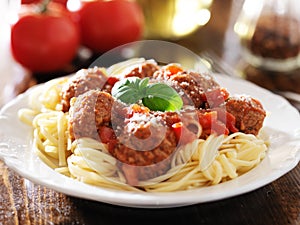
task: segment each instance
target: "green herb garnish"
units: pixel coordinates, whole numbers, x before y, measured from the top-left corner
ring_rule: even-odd
[[[149,78],[142,79],[135,77],[130,77],[116,83],[112,90],[112,96],[127,104],[131,104],[136,103],[141,100],[144,106],[148,107],[150,110],[161,111],[173,111],[180,110],[183,104],[182,100],[179,94],[172,88],[166,84],[162,83],[155,83],[149,84]]]

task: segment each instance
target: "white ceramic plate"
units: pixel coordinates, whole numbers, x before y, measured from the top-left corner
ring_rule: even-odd
[[[136,193],[106,189],[85,184],[57,173],[45,165],[31,150],[31,129],[18,120],[17,112],[21,107],[26,107],[30,90],[18,97],[2,108],[0,115],[0,156],[8,166],[24,177],[35,183],[40,184],[71,196],[77,197],[124,206],[151,208],[170,207],[174,207],[218,200],[242,194],[259,188],[277,179],[291,170],[299,163],[300,157],[300,119],[299,112],[288,103],[285,99],[255,85],[243,80],[233,79],[225,76],[215,75],[220,84],[228,89],[230,93],[247,94],[257,98],[261,101],[268,113],[267,117],[265,121],[264,128],[270,137],[271,145],[266,157],[257,167],[245,174],[233,180],[218,185],[200,188],[193,190],[168,193]]]

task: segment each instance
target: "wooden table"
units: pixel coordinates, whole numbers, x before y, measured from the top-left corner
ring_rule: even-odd
[[[141,209],[122,207],[67,196],[45,187],[33,183],[21,177],[0,161],[0,224],[7,225],[24,224],[157,224],[198,224],[224,224],[228,225],[235,224],[271,225],[300,224],[300,169],[299,165],[284,176],[270,184],[249,193],[223,200],[183,207],[167,209]],[[212,6],[212,18],[208,24],[190,36],[176,42],[193,50],[199,52],[212,49],[229,63],[235,62],[238,57],[238,51],[231,55],[228,51],[228,45],[237,47],[234,43],[234,37],[225,32],[232,19],[230,15],[234,15],[234,10],[241,6],[240,1],[231,4],[230,0],[223,1],[215,0]]]
[[[246,194],[228,199],[219,201],[177,208],[165,209],[140,209],[121,207],[70,197],[33,183],[19,176],[9,169],[0,161],[0,189],[1,193],[0,202],[0,224],[10,225],[19,224],[101,224],[165,224],[180,224],[184,225],[189,224],[222,224],[227,225],[235,224],[272,225],[299,224],[300,220],[299,207],[300,168],[299,166],[281,178],[271,184]]]

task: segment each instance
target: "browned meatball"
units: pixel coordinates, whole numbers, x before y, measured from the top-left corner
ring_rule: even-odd
[[[180,93],[183,91],[186,94],[182,96],[185,104],[193,104],[197,108],[204,107],[204,104],[206,101],[205,93],[215,90],[220,88],[219,84],[215,81],[213,77],[207,74],[202,74],[194,72],[189,72],[185,71],[169,76],[162,70],[156,72],[153,76],[155,79],[169,81],[172,86]]]
[[[63,86],[62,91],[61,98],[62,98],[61,102],[63,111],[66,112],[69,110],[70,104],[70,100],[72,97],[76,97],[88,91],[89,90],[102,90],[104,86],[107,79],[106,75],[104,73],[102,68],[94,67],[96,68],[85,69],[79,70],[76,74],[76,75],[71,78],[70,79],[67,84]]]
[[[121,168],[127,180],[131,185],[135,185],[137,180],[145,180],[153,178],[163,174],[170,168],[170,162],[172,153],[176,150],[176,138],[174,132],[168,129],[161,143],[155,148],[151,150],[145,150],[145,151],[133,149],[119,142],[111,152],[112,155],[117,158],[120,162]],[[135,168],[128,171],[129,167]],[[135,173],[133,174],[129,173]]]
[[[173,130],[165,124],[166,119],[153,114],[136,113],[129,120],[125,120],[123,125],[116,130],[118,140],[114,147],[110,149],[110,153],[119,160],[119,164],[129,184],[134,185],[140,180],[146,180],[164,174],[170,167],[170,157],[175,150],[177,145],[177,142],[175,134]]]
[[[129,77],[140,77],[138,78],[152,77],[154,72],[158,70],[159,68],[156,63],[149,61],[147,61],[129,71],[125,73],[125,74],[118,78],[120,78],[121,79]]]
[[[187,112],[181,115],[181,114],[174,112],[161,112],[141,111],[144,109],[135,109],[137,112],[124,117],[123,123],[118,122],[115,131],[117,137],[117,141],[114,146],[109,149],[110,153],[119,160],[119,166],[123,172],[129,184],[134,185],[139,181],[150,179],[164,174],[170,167],[170,162],[174,153],[181,144],[185,144],[196,139],[197,137],[193,129],[194,127],[188,125],[195,124],[192,112]],[[179,139],[172,126],[174,123],[183,122],[187,129],[192,129],[190,132],[186,131],[182,131]],[[131,106],[126,110],[131,113]],[[114,123],[114,115],[112,118],[112,123]],[[134,106],[135,108],[140,106]]]
[[[235,116],[236,120],[236,126],[239,130],[239,131],[243,132],[247,134],[252,134],[257,135],[259,131],[263,125],[263,122],[266,115],[266,113],[262,106],[262,104],[257,100],[251,97],[245,96],[234,96],[229,98],[226,102],[226,110],[234,116]]]
[[[108,126],[111,120],[111,112],[114,101],[113,97],[108,93],[97,90],[91,90],[77,97],[74,103],[70,109],[69,132],[72,140],[77,139],[81,137],[89,137],[94,139],[99,140],[99,136],[98,131],[101,126]]]

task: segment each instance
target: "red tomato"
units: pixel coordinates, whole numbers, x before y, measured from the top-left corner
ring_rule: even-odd
[[[42,2],[44,0],[21,0],[21,4],[25,4],[38,3]],[[52,0],[52,2],[56,2],[61,4],[65,6],[66,6],[68,0]]]
[[[11,48],[14,58],[25,67],[35,72],[49,72],[61,69],[63,69],[75,56],[80,43],[80,34],[77,26],[68,15],[65,8],[58,4],[52,3],[48,5],[46,12],[38,14],[38,13],[29,12],[23,15],[16,24],[12,25],[11,36]]]
[[[41,1],[42,0],[21,0],[21,4],[26,4],[37,3]]]
[[[68,0],[52,0],[52,2],[60,3],[61,4],[65,6],[67,5]]]
[[[76,14],[78,16],[81,33],[82,44],[86,46],[95,52],[101,52],[101,53],[123,44],[138,40],[141,36],[143,28],[143,14],[138,4],[134,1],[122,0],[117,0],[105,1],[101,0],[99,1],[93,1],[85,2]]]

